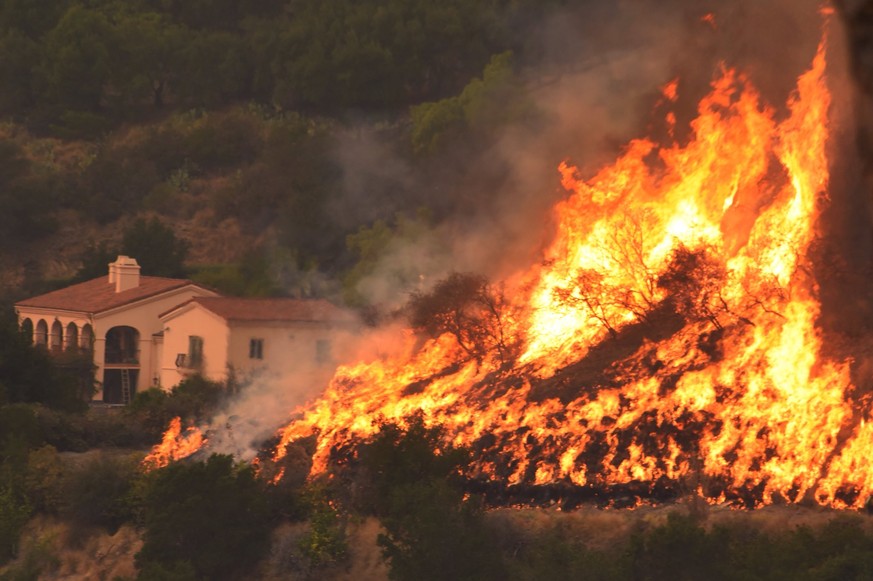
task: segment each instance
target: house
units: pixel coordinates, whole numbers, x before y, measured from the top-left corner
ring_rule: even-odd
[[[128,404],[136,392],[154,386],[169,389],[193,373],[199,373],[212,380],[225,380],[230,372],[246,374],[267,371],[280,373],[303,367],[330,369],[332,343],[338,331],[351,328],[354,320],[341,309],[323,300],[229,298],[184,279],[142,276],[135,258],[120,255],[115,262],[109,264],[108,275],[20,301],[15,306],[20,327],[36,343],[55,353],[91,353],[99,386],[93,399],[111,404]]]
[[[128,403],[134,392],[158,384],[159,376],[161,322],[159,315],[174,306],[198,296],[216,296],[214,292],[183,279],[143,276],[135,259],[120,255],[115,262],[109,264],[108,275],[17,302],[15,307],[21,329],[32,336],[35,344],[45,346],[50,352],[79,351],[92,352],[99,387],[93,399],[111,403]]]
[[[163,358],[159,377],[162,385],[174,385],[190,374],[197,373],[214,380],[224,380],[231,371],[238,376],[245,377],[266,371],[279,375],[304,372],[333,372],[333,345],[354,328],[356,320],[350,314],[325,300],[313,299],[212,297],[199,296],[160,314],[163,330]]]

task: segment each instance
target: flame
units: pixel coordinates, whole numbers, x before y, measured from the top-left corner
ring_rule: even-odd
[[[816,282],[806,261],[829,182],[828,116],[831,100],[826,81],[826,44],[823,40],[809,69],[800,77],[783,116],[764,103],[745,75],[726,67],[700,102],[688,142],[659,144],[647,139],[632,140],[617,161],[586,180],[568,161],[558,167],[567,197],[554,208],[555,234],[542,262],[505,282],[510,304],[505,330],[522,348],[511,366],[497,356],[473,361],[449,334],[424,341],[408,330],[400,355],[341,367],[320,398],[294,412],[294,418],[281,432],[273,459],[281,460],[289,443],[314,435],[313,474],[325,471],[333,450],[373,434],[382,420],[403,424],[406,417],[419,412],[427,425],[441,425],[452,443],[470,446],[477,453],[467,475],[509,485],[564,483],[587,486],[673,481],[717,503],[743,497],[747,505],[810,499],[830,506],[861,507],[873,491],[871,425],[854,411],[848,361],[829,361],[823,356]],[[677,80],[663,88],[663,97],[672,103],[677,97]]]
[[[151,470],[167,466],[170,462],[190,456],[206,444],[207,440],[199,429],[194,427],[188,428],[182,433],[181,418],[177,416],[172,419],[160,443],[153,448],[152,452],[145,457],[142,464],[147,470]]]

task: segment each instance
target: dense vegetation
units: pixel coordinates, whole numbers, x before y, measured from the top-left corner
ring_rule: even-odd
[[[430,206],[437,221],[453,210],[458,172],[447,172],[441,154],[460,145],[469,152],[493,139],[495,130],[530,116],[514,67],[527,54],[536,52],[519,28],[543,19],[563,2],[448,1],[439,4],[393,0],[322,2],[307,0],[198,0],[190,3],[167,0],[67,0],[39,3],[5,0],[0,5],[0,80],[5,88],[0,102],[0,256],[7,254],[12,265],[25,246],[51,238],[72,213],[102,228],[120,220],[128,229],[134,216],[149,216],[166,224],[181,224],[206,211],[215,226],[231,219],[245,236],[274,231],[269,239],[252,242],[233,264],[199,264],[184,270],[174,261],[172,274],[196,274],[237,294],[342,294],[337,281],[350,276],[344,296],[359,300],[352,285],[362,276],[360,246],[366,233]],[[395,156],[412,166],[428,189],[401,191],[394,177],[351,187],[338,158],[345,132],[363,124]],[[12,299],[47,288],[38,271],[22,283],[0,289]],[[107,250],[107,239],[78,240],[84,273],[95,250]],[[364,186],[373,202],[345,203]],[[262,261],[254,284],[245,264]],[[148,265],[145,274],[161,274]]]

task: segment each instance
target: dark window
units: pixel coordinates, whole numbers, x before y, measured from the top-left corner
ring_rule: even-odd
[[[250,359],[263,359],[263,339],[257,338],[250,339],[249,354]]]
[[[198,336],[189,336],[188,363],[188,367],[199,367],[203,361],[203,338]]]

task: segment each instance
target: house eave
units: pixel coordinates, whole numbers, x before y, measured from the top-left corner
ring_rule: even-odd
[[[137,308],[143,305],[177,295],[182,294],[186,291],[194,289],[207,293],[211,296],[215,294],[211,291],[192,283],[191,283],[185,285],[147,296],[113,308],[99,311],[94,314],[95,319],[105,318],[132,308]]]

